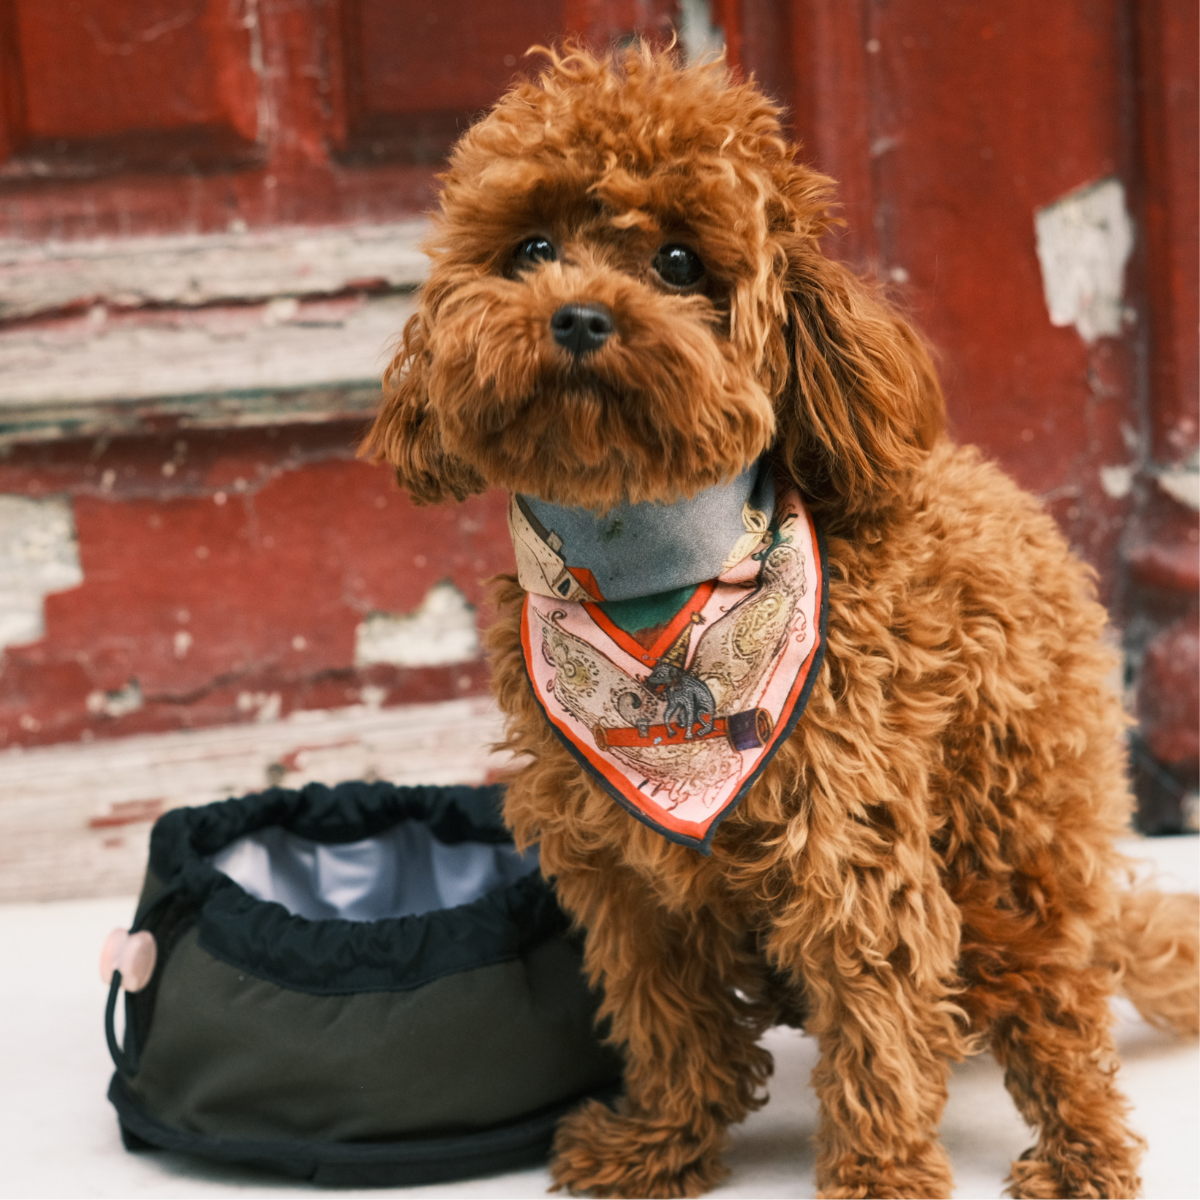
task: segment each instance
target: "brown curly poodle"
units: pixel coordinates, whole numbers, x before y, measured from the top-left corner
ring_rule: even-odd
[[[765,454],[779,479],[796,484],[827,543],[827,648],[803,717],[702,855],[631,818],[562,745],[533,695],[519,636],[524,591],[512,577],[497,583],[498,619],[488,635],[496,690],[519,766],[507,787],[507,817],[520,844],[540,843],[542,867],[586,935],[586,962],[627,1063],[625,1095],[614,1109],[592,1102],[561,1123],[551,1166],[558,1185],[576,1193],[625,1197],[698,1195],[720,1180],[728,1127],[763,1103],[772,1061],[757,1040],[776,1021],[800,1022],[820,1042],[817,1180],[823,1197],[949,1197],[952,1170],[937,1135],[950,1063],[986,1044],[999,1059],[1014,1102],[1039,1136],[1011,1168],[1014,1196],[1128,1197],[1137,1193],[1140,1146],[1116,1083],[1109,999],[1122,985],[1148,1019],[1194,1034],[1198,1008],[1196,899],[1128,888],[1114,841],[1130,820],[1121,708],[1106,679],[1113,664],[1089,569],[1073,556],[1051,518],[998,469],[945,438],[941,390],[923,343],[885,299],[819,248],[830,222],[831,182],[798,162],[772,102],[717,64],[684,68],[669,54],[638,47],[602,58],[575,47],[548,54],[541,78],[516,85],[454,149],[429,243],[432,271],[389,374],[382,409],[365,445],[419,502],[433,503],[493,486],[600,513],[621,502],[669,501],[731,479]],[[550,318],[572,303],[598,308],[612,326],[585,357],[554,337]],[[682,269],[663,269],[665,245]]]

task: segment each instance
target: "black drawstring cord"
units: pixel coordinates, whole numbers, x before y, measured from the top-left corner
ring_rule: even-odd
[[[132,1033],[131,1022],[127,1022],[125,1033],[126,1048],[122,1048],[117,1039],[115,1031],[115,1012],[117,999],[121,989],[121,973],[114,968],[105,1011],[105,1031],[109,1052],[117,1069],[121,1074],[131,1077],[136,1074],[138,1067],[138,1057],[135,1040]]]
[[[140,1056],[133,1032],[131,1020],[127,1020],[124,1035],[124,1048],[118,1041],[115,1030],[115,1011],[122,980],[120,971],[114,968],[111,980],[105,1012],[105,1031],[108,1048],[115,1066],[121,1074],[131,1077],[137,1073]],[[164,888],[153,900],[139,920],[135,920],[129,934],[145,930],[152,915],[156,913],[183,890],[181,881]],[[155,974],[163,964],[162,946],[160,946],[154,970]]]

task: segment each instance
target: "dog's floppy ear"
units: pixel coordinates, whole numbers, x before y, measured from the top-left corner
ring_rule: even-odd
[[[420,312],[411,316],[404,329],[401,346],[385,373],[382,404],[372,426],[358,452],[376,462],[386,461],[395,468],[397,482],[419,504],[439,503],[451,496],[460,501],[470,494],[485,491],[486,483],[474,469],[446,452],[437,416],[428,403],[429,356]]]
[[[813,239],[798,239],[786,255],[785,299],[788,316],[786,335],[787,381],[776,402],[778,430],[774,452],[825,513],[851,521],[887,507],[904,490],[906,479],[942,435],[945,425],[945,403],[928,351],[910,325],[880,296],[843,265],[820,254]]]

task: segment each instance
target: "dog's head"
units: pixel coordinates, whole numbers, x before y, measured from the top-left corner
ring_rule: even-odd
[[[655,694],[660,695],[678,685],[683,674],[681,668],[669,662],[660,659],[647,676],[644,681],[645,686]]]
[[[732,84],[722,64],[683,68],[670,56],[639,47],[600,59],[580,49],[548,53],[549,65],[537,81],[518,84],[458,142],[451,159],[429,243],[431,273],[386,380],[384,402],[365,449],[395,465],[399,482],[419,501],[432,502],[496,486],[602,512],[620,501],[674,500],[731,478],[769,449],[817,506],[850,518],[886,505],[942,429],[943,403],[927,355],[909,327],[846,268],[822,255],[818,242],[830,222],[831,182],[796,161],[796,148],[781,135],[778,109],[751,84]]]

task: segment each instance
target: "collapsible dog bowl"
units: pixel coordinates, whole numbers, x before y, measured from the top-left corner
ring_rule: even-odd
[[[583,1097],[615,1093],[621,1065],[592,1029],[597,1000],[583,978],[580,951],[532,854],[518,855],[499,819],[500,787],[414,787],[355,783],[268,792],[204,807],[169,811],[153,828],[148,872],[133,928],[150,933],[137,944],[158,951],[147,985],[126,996],[124,1045],[113,1031],[120,973],[114,974],[105,1019],[116,1068],[109,1091],[127,1148],[167,1148],[339,1185],[411,1185],[528,1165],[545,1157],[556,1121]]]

